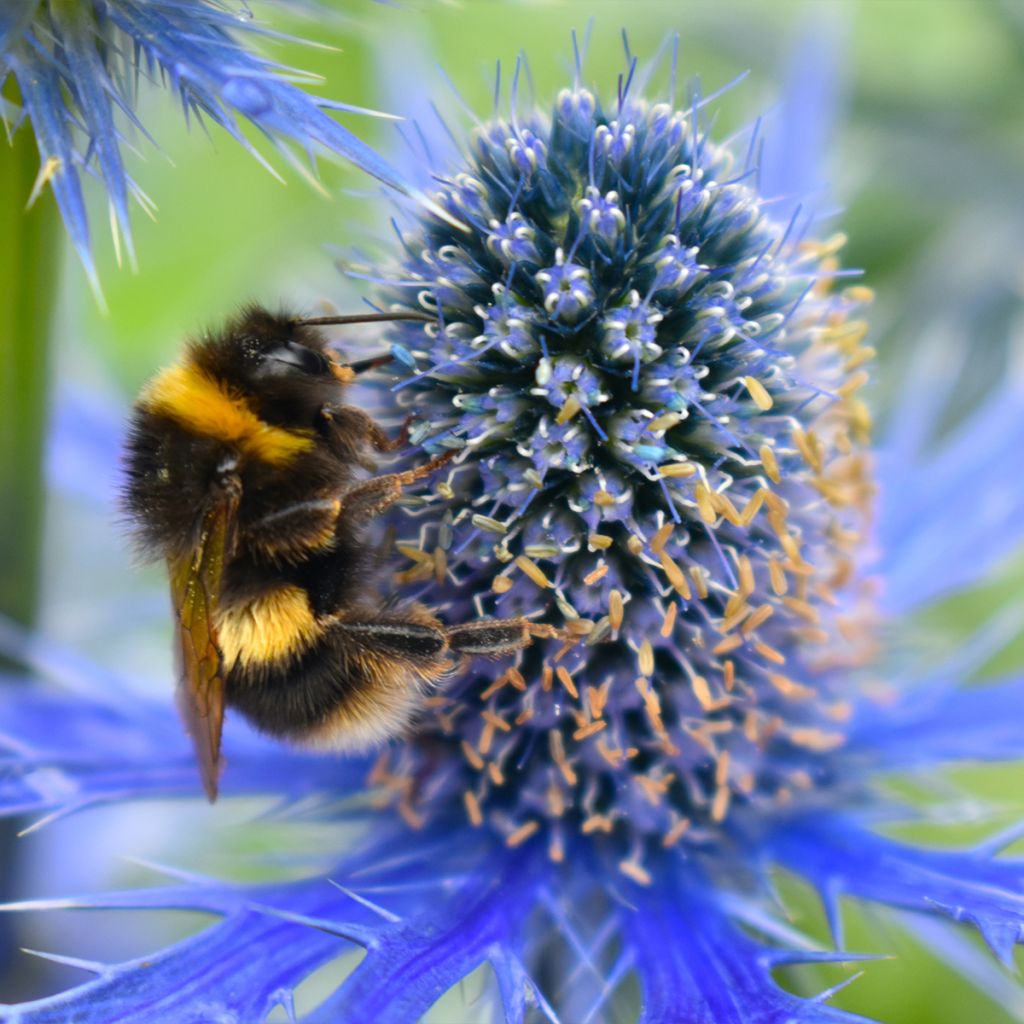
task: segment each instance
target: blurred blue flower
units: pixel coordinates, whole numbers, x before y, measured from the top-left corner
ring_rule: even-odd
[[[220,915],[222,922],[152,957],[116,964],[67,960],[96,976],[78,988],[0,1013],[11,1022],[259,1021],[280,1006],[290,1020],[411,1023],[482,963],[490,964],[505,1021],[611,1021],[615,994],[631,978],[641,994],[643,1022],[851,1022],[860,1018],[781,988],[772,972],[783,965],[858,959],[844,947],[839,905],[845,895],[900,908],[949,963],[995,989],[1000,982],[928,918],[972,925],[1006,965],[1024,934],[1024,860],[996,856],[1019,829],[969,850],[927,850],[883,836],[876,824],[915,813],[876,783],[885,772],[1024,756],[1024,678],[964,686],[1012,625],[1000,617],[936,667],[901,640],[900,622],[954,588],[967,588],[1018,546],[1024,534],[1024,491],[1003,472],[982,472],[965,452],[984,451],[985,466],[1010,465],[1024,420],[1017,379],[997,384],[979,412],[936,442],[941,413],[914,381],[896,406],[877,465],[870,451],[870,416],[859,395],[872,354],[856,312],[870,292],[842,281],[839,235],[820,241],[798,206],[782,221],[756,189],[756,167],[708,135],[701,101],[645,100],[632,63],[609,98],[575,84],[541,109],[478,125],[453,167],[438,169],[437,203],[469,231],[413,217],[395,267],[377,270],[383,303],[436,310],[439,323],[395,328],[402,373],[385,412],[416,411],[415,446],[461,450],[451,472],[396,520],[405,584],[455,622],[486,614],[527,614],[563,627],[566,641],[538,643],[509,667],[474,666],[436,695],[416,734],[372,762],[293,754],[237,729],[227,733],[226,791],[279,794],[285,807],[361,828],[361,839],[325,873],[301,881],[243,885],[185,875],[181,885],[15,905],[19,907],[189,908]],[[40,674],[78,681],[70,690],[0,687],[0,808],[58,815],[96,802],[195,792],[187,745],[168,708],[119,699],[119,684],[68,664],[50,647],[11,633],[2,646]],[[820,950],[786,923],[771,873],[779,865],[806,879],[824,901],[837,950]],[[356,944],[367,955],[317,1007],[296,1009],[296,987]],[[930,525],[955,517],[955,536],[939,543]]]
[[[239,125],[239,116],[255,124],[290,162],[308,174],[285,140],[295,142],[310,157],[318,146],[342,156],[399,191],[408,191],[404,177],[377,153],[323,111],[365,110],[307,94],[300,86],[313,78],[275,63],[248,48],[246,37],[275,35],[257,23],[247,4],[228,0],[89,0],[85,3],[50,0],[9,0],[0,7],[0,86],[13,77],[20,97],[20,109],[6,103],[0,113],[16,128],[27,118],[38,142],[41,167],[31,199],[47,184],[52,187],[67,229],[95,289],[97,280],[79,171],[101,178],[108,195],[115,246],[122,236],[130,259],[134,258],[129,222],[129,196],[147,210],[153,205],[128,174],[122,157],[132,129],[152,140],[136,112],[140,81],[150,81],[168,87],[179,97],[185,119],[209,117],[262,162]]]

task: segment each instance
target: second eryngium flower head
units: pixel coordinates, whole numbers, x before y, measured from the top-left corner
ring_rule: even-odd
[[[475,129],[461,165],[445,177],[437,201],[469,230],[425,219],[402,236],[401,286],[383,301],[437,312],[438,326],[402,325],[394,349],[409,371],[395,393],[423,423],[412,438],[428,450],[457,445],[464,453],[403,550],[413,561],[405,580],[442,578],[429,600],[445,599],[453,622],[475,614],[526,615],[565,627],[567,641],[536,648],[499,676],[476,671],[438,699],[422,740],[391,756],[381,769],[407,818],[421,819],[460,807],[472,825],[496,830],[513,846],[541,832],[552,860],[561,861],[571,836],[595,836],[630,878],[648,881],[650,851],[722,834],[833,783],[827,755],[842,743],[857,666],[870,648],[857,556],[870,510],[867,411],[855,394],[866,381],[865,324],[850,318],[869,290],[835,287],[841,238],[813,241],[812,220],[798,209],[787,222],[776,219],[756,191],[755,168],[706,136],[696,102],[688,111],[634,97],[627,81],[608,105],[580,86],[562,91],[551,110],[493,121]]]
[[[274,36],[244,2],[209,0],[7,0],[0,10],[0,87],[12,79],[18,90],[19,106],[0,99],[0,117],[16,130],[26,121],[34,133],[40,156],[40,170],[30,202],[47,183],[53,189],[65,226],[95,289],[99,290],[80,171],[101,178],[107,193],[115,247],[123,238],[130,260],[134,257],[129,221],[129,198],[151,211],[153,204],[129,174],[123,158],[128,139],[153,139],[137,112],[140,84],[148,82],[171,87],[187,119],[202,122],[205,117],[223,128],[232,138],[262,160],[240,126],[246,120],[260,129],[289,161],[297,166],[319,148],[340,155],[399,191],[407,191],[405,180],[378,154],[324,111],[360,109],[303,91],[315,78],[275,63],[245,45],[253,35]],[[304,157],[296,157],[288,143],[298,144]]]

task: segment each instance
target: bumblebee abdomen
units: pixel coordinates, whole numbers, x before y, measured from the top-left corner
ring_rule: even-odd
[[[450,665],[446,656],[447,644],[443,628],[430,615],[415,608],[387,615],[366,609],[318,622],[316,634],[285,651],[283,644],[277,657],[265,657],[251,647],[235,660],[226,677],[225,702],[245,715],[258,729],[314,748],[364,750],[400,733],[416,718],[431,682],[443,675]],[[297,619],[290,635],[297,639],[302,628]]]
[[[305,590],[291,585],[269,587],[262,593],[243,603],[219,609],[215,623],[219,649],[226,669],[254,667],[258,670],[269,664],[283,664],[304,655],[318,643],[324,631],[323,626],[314,618]]]

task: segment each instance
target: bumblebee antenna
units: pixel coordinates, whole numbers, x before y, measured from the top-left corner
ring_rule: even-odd
[[[437,318],[424,313],[409,312],[407,313],[379,313],[346,315],[295,319],[290,322],[295,326],[319,326],[402,321],[436,322]]]
[[[393,312],[391,313],[374,313],[293,319],[290,323],[296,326],[321,326],[402,321],[435,322],[437,318],[424,313],[412,312]],[[388,353],[367,358],[346,364],[344,368],[354,375],[385,365],[393,360],[393,354]]]

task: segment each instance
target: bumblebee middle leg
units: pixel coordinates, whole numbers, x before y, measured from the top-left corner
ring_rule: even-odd
[[[325,549],[332,543],[342,503],[338,497],[316,497],[309,500],[297,502],[242,523],[242,538],[245,544],[264,558],[273,562],[297,563],[307,558],[314,552]]]
[[[455,451],[448,451],[411,470],[374,477],[359,484],[342,494],[342,515],[349,520],[361,520],[371,518],[383,512],[399,499],[404,487],[431,474],[454,457]]]

